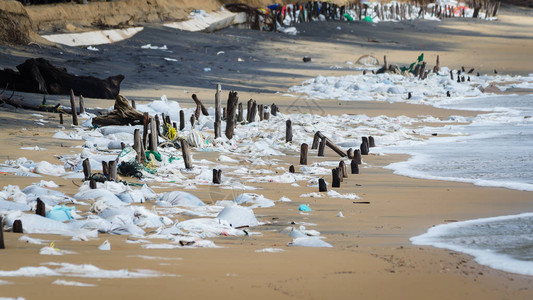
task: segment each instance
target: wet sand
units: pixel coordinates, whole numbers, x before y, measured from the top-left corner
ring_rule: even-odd
[[[263,188],[259,193],[274,201],[285,195],[294,201],[254,211],[265,224],[252,230],[264,233],[258,237],[221,237],[212,239],[221,249],[201,249],[146,250],[137,244],[124,243],[127,237],[100,234],[98,239],[85,242],[72,242],[69,237],[53,235],[30,235],[54,241],[57,248],[78,252],[72,255],[56,256],[37,255],[42,245],[33,245],[17,241],[19,234],[4,233],[7,249],[1,251],[2,271],[49,262],[88,263],[104,269],[150,269],[173,275],[144,279],[98,279],[66,277],[60,279],[96,284],[96,287],[73,287],[50,285],[58,277],[0,277],[14,284],[0,286],[0,296],[42,299],[147,298],[172,299],[180,297],[235,299],[355,299],[426,298],[437,299],[463,298],[478,299],[528,299],[532,297],[532,277],[511,274],[476,264],[471,257],[446,250],[411,245],[408,238],[425,232],[431,226],[452,221],[519,213],[530,210],[532,193],[498,188],[489,188],[460,183],[415,179],[394,175],[382,166],[408,158],[400,155],[381,156],[369,155],[359,175],[350,175],[338,191],[342,193],[355,193],[371,204],[354,204],[354,200],[326,198],[299,198],[300,194],[314,192],[316,188],[294,187],[288,184],[253,184]],[[293,105],[295,98],[282,96],[290,86],[319,75],[341,75],[357,72],[349,69],[335,70],[330,67],[366,54],[387,55],[392,63],[409,64],[422,51],[426,53],[426,61],[440,53],[442,65],[473,67],[489,72],[495,69],[517,74],[531,74],[530,66],[523,63],[533,42],[526,26],[533,21],[503,14],[499,23],[446,20],[441,23],[417,22],[372,25],[364,23],[312,23],[299,28],[302,33],[295,37],[233,29],[224,30],[210,35],[176,32],[158,27],[149,28],[129,41],[101,47],[102,54],[89,53],[82,49],[65,49],[59,56],[56,49],[2,49],[1,64],[6,67],[14,65],[12,51],[19,57],[46,56],[55,63],[79,74],[126,73],[122,94],[133,99],[156,99],[163,93],[186,107],[192,107],[190,96],[193,91],[209,106],[213,106],[214,84],[221,82],[225,91],[232,89],[238,90],[242,100],[252,98],[263,104],[278,103],[283,111]],[[58,125],[56,114],[42,113],[49,122],[42,126],[35,126],[30,113],[1,108],[0,119],[6,128],[0,134],[0,160],[23,156],[35,160],[57,161],[54,156],[81,150],[68,147],[82,143],[50,139]],[[443,119],[455,114],[472,115],[476,113],[436,109],[428,106],[371,102],[344,102],[330,100],[317,102],[325,114],[364,113],[368,115],[409,116],[432,115]],[[318,224],[307,228],[319,230],[334,247],[317,249],[285,246],[293,239],[278,232],[293,222]],[[37,179],[1,174],[1,185],[16,184],[23,187],[40,180],[54,180],[69,196],[76,192],[80,181],[47,176]],[[206,202],[232,196],[240,191],[215,189],[211,186],[200,186],[193,193]],[[166,44],[173,53],[158,53],[156,49],[139,55],[137,48],[145,43]],[[338,160],[337,156],[327,149],[325,158],[317,158],[315,152],[310,152],[309,161]],[[87,107],[107,107],[113,105],[111,101],[87,99]],[[283,167],[298,163],[296,152],[281,158]],[[183,62],[175,66],[165,63],[162,57],[184,57]],[[111,242],[112,250],[108,252],[98,251],[97,246],[107,239]],[[306,215],[298,213],[299,204],[308,204],[315,210]],[[22,151],[19,147],[37,145],[49,149],[45,151]],[[285,249],[280,253],[256,253],[257,250],[271,247]],[[194,159],[211,158],[209,153],[194,152]],[[312,63],[304,65],[300,58],[311,53]],[[341,34],[337,27],[354,29],[354,34]],[[478,55],[464,55],[475,46]],[[490,34],[477,32],[490,26]],[[368,43],[369,35],[381,43]],[[205,66],[212,67],[212,72],[203,72]],[[345,218],[334,217],[341,210]],[[508,37],[507,30],[514,30],[514,35]],[[243,63],[235,62],[238,57],[245,59]],[[144,259],[138,255],[150,256],[154,259]],[[319,35],[316,28],[325,29]],[[67,97],[56,97],[65,102]]]

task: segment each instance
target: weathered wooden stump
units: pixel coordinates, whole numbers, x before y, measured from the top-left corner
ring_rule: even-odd
[[[301,146],[300,159],[300,165],[307,165],[307,159],[308,149],[308,145],[305,143],[304,142]]]
[[[91,176],[91,169],[90,162],[88,158],[87,158],[82,162],[84,177],[84,181],[89,180],[90,176]]]
[[[190,118],[191,128],[195,128],[194,127],[196,121],[196,118],[194,114],[192,114]]]
[[[136,160],[137,162],[141,162],[143,160],[142,145],[140,133],[140,131],[139,129],[135,129],[134,132],[134,143],[133,147],[136,152]]]
[[[148,132],[149,126],[148,128],[150,121],[150,117],[148,113],[146,111],[143,115],[143,135],[142,140],[143,148],[145,148],[146,150],[148,143]]]
[[[295,169],[294,165],[290,165],[289,170],[290,173],[295,173]]]
[[[117,181],[117,161],[113,160],[108,162],[109,170],[109,174],[108,181]]]
[[[311,149],[317,149],[319,145],[320,140],[319,133],[321,132],[317,131],[314,136]]]
[[[203,104],[198,98],[196,94],[193,94],[192,97],[197,106],[195,112],[195,117],[198,121],[200,117],[200,111],[204,116],[208,116],[209,114],[207,109]]]
[[[238,104],[238,107],[237,122],[239,122],[239,123],[243,122],[244,118],[243,113],[244,115],[243,108],[243,104],[242,102]]]
[[[318,182],[319,190],[319,192],[327,192],[327,186],[325,180],[322,178],[320,178]]]
[[[347,152],[347,156],[349,159],[353,159],[354,155],[353,149],[351,148],[349,148]]]
[[[38,215],[43,216],[41,217],[46,217],[46,206],[44,202],[39,198],[37,198],[36,213]]]
[[[108,163],[106,161],[102,161],[102,172],[106,178],[107,177],[109,176],[109,170]]]
[[[0,217],[0,249],[5,249],[4,239],[3,232],[3,219],[4,218]]]
[[[189,149],[189,145],[187,141],[185,139],[181,139],[181,144],[182,154],[186,170],[187,169],[192,169],[192,165],[190,155]]]
[[[356,159],[352,159],[351,164],[351,174],[359,174],[359,170],[358,163]]]
[[[344,178],[348,178],[348,175],[346,165],[344,161],[340,161],[339,163],[339,167],[342,172],[342,177]]]
[[[19,219],[18,219],[14,221],[12,230],[14,234],[15,233],[23,233],[23,225],[21,220]]]
[[[64,124],[63,113],[59,113],[60,124]]]
[[[278,109],[276,105],[277,104],[272,104],[271,107],[271,115],[273,116],[277,116]]]
[[[225,133],[227,138],[230,139],[233,137],[235,125],[235,112],[237,107],[238,99],[238,93],[230,90],[227,103],[226,129]]]
[[[78,121],[77,110],[76,106],[74,93],[72,89],[70,91],[70,100],[71,108],[72,120],[72,124],[76,126],[79,125]]]
[[[85,113],[84,100],[83,96],[81,95],[80,94],[79,101],[79,113],[81,114]]]
[[[185,114],[183,110],[180,110],[179,115],[180,113],[180,118],[179,123],[180,121],[180,126],[179,130],[181,131],[184,130],[185,126]]]
[[[259,104],[258,107],[258,114],[261,122],[262,121],[264,120],[264,106],[263,104]]]
[[[286,142],[292,142],[293,135],[292,134],[292,124],[291,120],[287,120],[286,123]]]
[[[335,144],[321,133],[321,132],[317,131],[318,135],[321,139],[325,139],[326,143],[326,145],[340,156],[343,157],[347,156],[346,152],[343,151],[340,147]]]
[[[362,162],[361,151],[357,149],[355,150],[354,151],[354,158],[358,164],[362,164]]]
[[[376,147],[374,138],[371,136],[370,137],[369,135],[368,140],[369,147]]]
[[[340,179],[339,173],[337,168],[333,168],[335,169],[332,169],[332,187],[340,187],[340,183],[341,177]]]
[[[221,170],[219,169],[213,169],[213,176],[212,183],[215,184],[220,184],[221,182]]]
[[[97,187],[97,182],[93,179],[91,179],[89,183],[90,189],[96,189]]]
[[[319,157],[323,157],[324,155],[326,143],[326,139],[325,138],[321,138],[320,141],[318,149],[318,155]]]
[[[360,151],[362,155],[368,155],[369,152],[368,139],[367,137],[362,137],[362,142],[360,146]]]

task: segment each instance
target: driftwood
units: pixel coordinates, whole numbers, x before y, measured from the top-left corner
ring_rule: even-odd
[[[95,98],[112,99],[119,95],[120,85],[125,76],[121,75],[112,76],[105,79],[100,79],[90,76],[78,76],[68,73],[65,68],[57,67],[53,65],[48,61],[42,58],[32,58],[17,66],[18,72],[11,69],[6,69],[0,70],[0,86],[16,91],[47,94],[68,95],[72,89],[76,95],[83,95],[86,97]]]
[[[119,94],[116,98],[114,106],[114,110],[107,114],[102,116],[98,116],[93,119],[92,124],[100,126],[119,125],[138,125],[143,124],[143,119],[144,117],[142,113],[134,109],[130,106],[129,101],[124,97]]]
[[[203,104],[198,98],[196,94],[193,94],[192,97],[197,106],[196,110],[195,111],[195,117],[198,121],[199,119],[200,115],[200,111],[204,116],[208,116],[209,114],[207,109]]]
[[[321,132],[317,131],[316,135],[320,138],[325,140],[327,146],[334,151],[340,156],[343,157],[347,156],[347,153],[322,134]]]

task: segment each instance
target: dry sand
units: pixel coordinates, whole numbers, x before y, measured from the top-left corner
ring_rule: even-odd
[[[414,179],[394,175],[381,167],[398,160],[406,160],[405,156],[370,156],[364,158],[368,165],[359,175],[349,177],[338,192],[357,194],[371,204],[354,204],[352,200],[321,198],[300,199],[299,194],[313,192],[314,188],[295,188],[287,184],[259,184],[265,197],[276,200],[285,195],[294,201],[254,211],[263,220],[271,223],[255,230],[264,233],[261,237],[222,237],[213,239],[220,249],[145,250],[137,244],[125,244],[126,237],[101,235],[98,239],[82,243],[59,236],[38,236],[55,242],[58,248],[74,251],[79,254],[53,257],[36,254],[42,246],[18,242],[19,234],[5,233],[6,249],[0,252],[2,270],[12,270],[45,262],[90,263],[104,269],[151,269],[177,276],[145,279],[102,279],[66,278],[62,279],[94,284],[98,287],[71,287],[50,285],[57,277],[23,278],[1,278],[14,283],[0,286],[0,296],[21,296],[31,299],[155,298],[160,299],[190,298],[247,299],[443,299],[529,299],[533,298],[532,277],[511,274],[478,265],[468,256],[446,250],[411,245],[408,238],[425,232],[430,226],[452,221],[519,213],[531,209],[532,193],[498,188],[486,188],[460,183]],[[500,16],[501,22],[446,21],[442,23],[425,23],[393,24],[366,28],[369,24],[309,24],[306,29],[323,27],[326,34],[309,37],[304,33],[294,38],[265,33],[258,34],[231,29],[207,37],[230,49],[232,45],[225,37],[238,35],[272,38],[249,49],[234,49],[255,56],[260,52],[273,61],[246,65],[240,75],[226,69],[190,79],[188,74],[180,74],[176,83],[148,71],[149,84],[141,84],[143,74],[127,73],[136,79],[126,85],[123,93],[132,98],[155,98],[164,93],[188,106],[193,91],[212,106],[212,83],[220,79],[240,92],[241,99],[252,97],[260,103],[278,103],[282,111],[290,107],[294,99],[274,94],[315,75],[348,74],[348,70],[330,70],[329,66],[340,64],[368,53],[378,56],[388,55],[394,63],[409,63],[423,50],[428,58],[440,53],[442,65],[475,67],[488,72],[494,69],[521,74],[531,73],[531,65],[526,64],[533,43],[530,17],[517,17],[509,12]],[[43,114],[52,121],[43,128],[35,126],[28,113],[3,108],[0,112],[0,121],[5,128],[0,134],[0,159],[24,156],[30,159],[54,161],[53,156],[80,150],[67,147],[77,143],[49,139],[57,125],[57,116]],[[453,114],[470,115],[474,113],[443,110],[425,106],[368,102],[342,102],[330,100],[318,102],[326,114],[365,113],[369,115],[432,115],[443,118]],[[288,248],[289,237],[278,232],[291,222],[306,222],[318,224],[314,229],[319,230],[335,248]],[[193,193],[206,202],[223,196],[232,197],[234,193],[201,186]],[[14,184],[25,186],[36,180],[1,174],[1,185]],[[74,195],[80,182],[44,177],[61,185],[61,190]],[[392,36],[396,38],[396,43],[367,43],[368,34],[386,41]],[[299,214],[297,208],[302,203],[309,203],[314,210],[308,215]],[[95,249],[107,238],[112,244],[112,251],[104,252]],[[47,152],[23,151],[19,147],[37,145],[47,148]],[[254,251],[268,247],[283,248],[283,253],[258,253]],[[352,28],[357,32],[336,36],[336,26]],[[85,68],[98,71],[116,55]],[[298,163],[295,153],[282,158],[286,166]],[[301,66],[300,59],[305,54],[312,54],[313,64]],[[108,107],[110,102],[89,100],[87,106]],[[116,63],[116,69],[128,71],[124,60]],[[333,153],[326,151],[325,161],[338,159]],[[432,29],[448,33],[443,38],[432,33]],[[189,57],[191,64],[203,65],[197,58]],[[158,257],[152,260],[142,259],[139,255]],[[196,160],[210,154],[195,153]],[[406,27],[418,30],[412,37]],[[114,46],[127,50],[129,43]],[[141,37],[137,44],[144,43],[148,37]],[[316,155],[310,154],[310,161],[317,161]],[[345,218],[334,217],[341,210]],[[417,39],[424,47],[414,46]],[[82,68],[74,64],[66,68]],[[56,61],[68,62],[59,56]],[[162,78],[163,84],[154,85]]]

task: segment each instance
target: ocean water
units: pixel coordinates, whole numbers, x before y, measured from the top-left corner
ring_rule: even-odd
[[[498,96],[449,100],[445,103],[439,103],[435,105],[444,108],[482,110],[487,112],[474,118],[470,125],[448,126],[437,129],[425,129],[444,134],[457,135],[449,137],[435,137],[424,143],[409,146],[389,147],[384,152],[399,152],[408,153],[413,156],[407,161],[397,163],[387,166],[398,174],[421,178],[467,182],[482,186],[492,186],[533,192],[533,117],[533,95],[513,96]],[[533,275],[533,212],[519,215],[495,217],[440,225],[430,229],[427,233],[411,239],[414,244],[427,245],[454,250],[473,255],[478,263],[505,271],[527,275]]]

